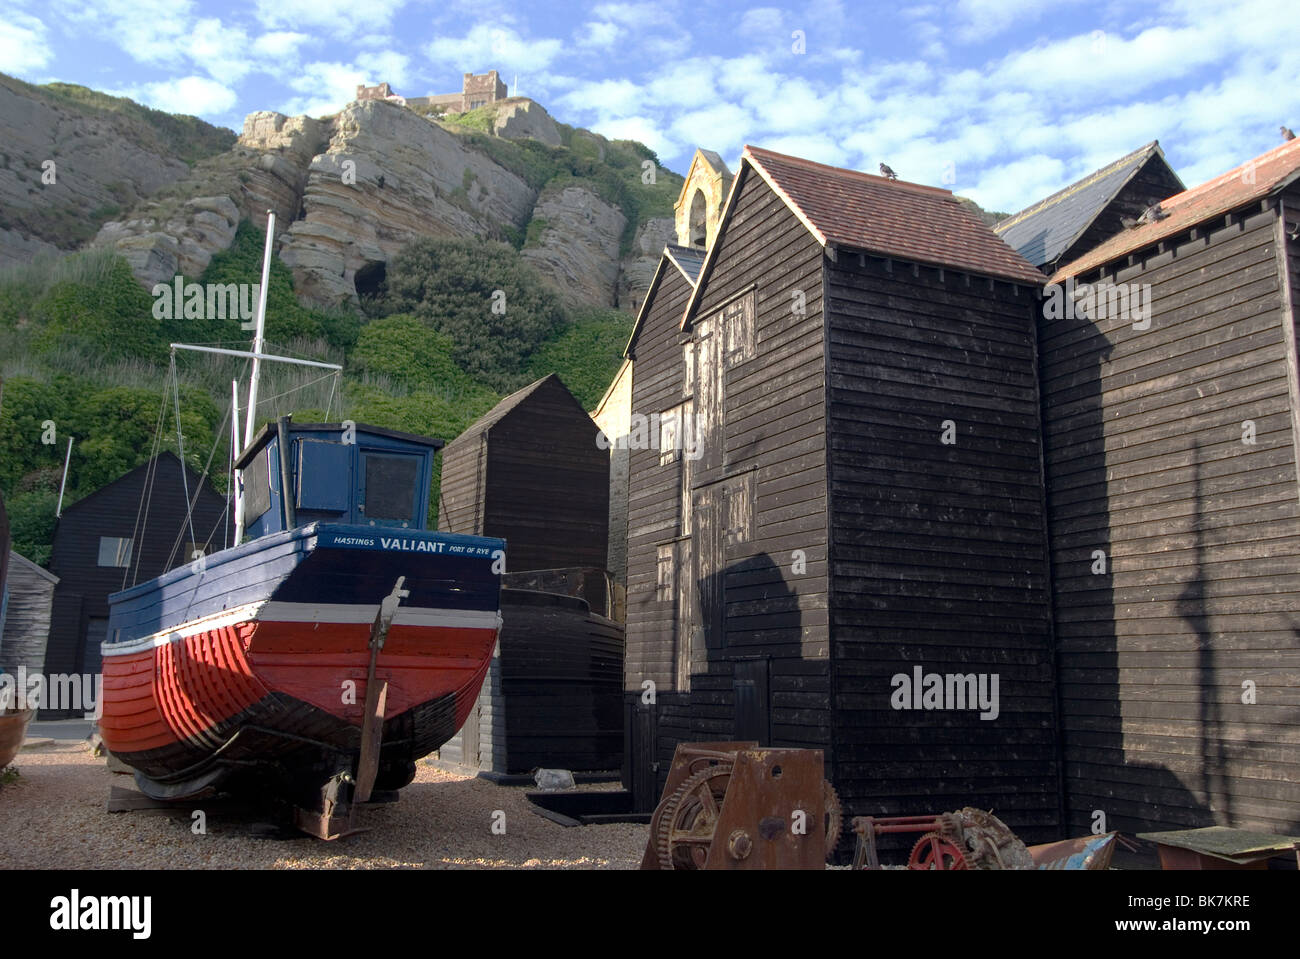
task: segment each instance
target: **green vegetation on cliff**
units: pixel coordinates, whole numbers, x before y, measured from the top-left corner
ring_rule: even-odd
[[[375,301],[370,319],[309,309],[296,302],[288,269],[274,260],[268,294],[268,350],[344,364],[342,382],[324,371],[266,363],[258,414],[263,421],[286,412],[311,420],[346,418],[451,440],[498,401],[503,395],[555,371],[588,409],[594,408],[618,368],[633,319],[616,310],[567,310],[514,249],[506,244],[473,240],[418,240],[389,264],[385,293]],[[38,562],[47,562],[54,529],[53,514],[68,436],[74,439],[65,506],[147,460],[160,423],[159,448],[176,452],[177,440],[169,381],[169,342],[219,344],[246,350],[251,336],[238,319],[155,319],[152,296],[136,282],[124,260],[111,251],[94,250],[0,270],[0,488],[13,521],[15,549]],[[248,383],[245,360],[180,352],[177,359],[185,459],[200,472],[212,455],[214,486],[224,493],[227,481],[230,380]],[[214,257],[200,283],[257,283],[264,234],[244,221],[230,249]]]

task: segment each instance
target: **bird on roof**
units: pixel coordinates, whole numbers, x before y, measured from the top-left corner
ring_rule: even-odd
[[[897,180],[898,176],[894,170],[886,164],[882,162],[879,165],[880,174],[891,180]]]
[[[1126,229],[1133,229],[1140,225],[1139,221],[1136,218],[1126,217],[1121,217],[1121,225]]]
[[[1295,134],[1291,129],[1284,125],[1279,128],[1284,141],[1289,141],[1295,139]]]
[[[1154,223],[1168,217],[1168,214],[1162,210],[1161,206],[1158,202],[1146,208],[1136,222],[1139,224],[1145,224]]]

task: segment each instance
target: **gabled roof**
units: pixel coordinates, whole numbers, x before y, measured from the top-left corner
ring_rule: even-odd
[[[152,459],[141,464],[75,502],[64,506],[60,523],[64,522],[70,514],[74,515],[83,511],[110,491],[122,484],[130,481],[138,474],[148,470],[153,462],[167,460],[178,466],[182,465],[178,457],[169,450],[163,450]],[[183,464],[192,490],[197,489],[200,475],[187,464]],[[209,482],[204,482],[203,489],[205,494],[224,501],[225,497],[215,491]]]
[[[664,253],[692,285],[696,283],[706,256],[706,250],[699,248],[685,247],[670,243],[665,246]]]
[[[445,447],[444,451],[474,439],[486,432],[494,425],[507,417],[526,401],[544,388],[556,386],[570,398],[575,409],[584,416],[591,417],[568,389],[556,372],[550,374],[507,396],[489,411],[472,424]]]
[[[764,181],[829,253],[841,246],[887,256],[1042,287],[1045,277],[999,238],[968,206],[946,190],[826,165],[747,145],[743,151],[737,181],[751,170]],[[685,329],[706,284],[721,242],[712,244],[680,324]],[[719,238],[726,228],[739,192],[733,184],[722,217]]]
[[[972,273],[1041,285],[1042,275],[998,237],[978,217],[947,190],[834,167],[746,145],[741,166],[750,165],[786,203],[824,247],[831,244]]]
[[[1168,216],[1157,221],[1126,230],[1057,271],[1051,282],[1087,272],[1113,260],[1280,191],[1300,179],[1300,138],[1287,142],[1205,183],[1161,201],[1161,209]]]
[[[619,368],[594,410],[589,411],[589,415],[599,424],[599,420],[614,391],[628,370],[632,361],[625,356],[621,363]]]
[[[58,584],[60,578],[15,551],[11,549],[8,555],[11,563],[10,570],[22,569],[35,574],[53,584]]]
[[[703,156],[714,169],[721,173],[724,179],[729,179],[732,175],[725,162],[717,152],[712,150],[702,148],[698,148],[698,152]]]
[[[692,288],[696,286],[706,255],[705,250],[669,243],[665,247],[637,314],[633,328],[623,354],[626,357],[644,321],[656,290],[663,277],[666,268],[675,268]]]
[[[995,225],[993,229],[1009,245],[1037,267],[1055,263],[1089,228],[1097,217],[1154,155],[1164,162],[1164,155],[1157,140],[1123,157]],[[1180,187],[1182,182],[1173,174]]]

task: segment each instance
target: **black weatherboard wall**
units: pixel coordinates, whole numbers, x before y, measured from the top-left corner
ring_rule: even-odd
[[[505,398],[444,449],[439,524],[443,530],[505,538],[507,574],[503,579],[501,636],[481,694],[463,729],[439,751],[442,759],[500,773],[522,773],[541,765],[580,770],[609,770],[620,765],[623,735],[620,699],[624,639],[622,627],[605,616],[610,595],[605,567],[608,549],[609,453],[597,443],[598,427],[554,373]]]
[[[1060,818],[1050,601],[1033,324],[1039,297],[1032,287],[874,257],[842,254],[827,269],[830,305],[829,402],[836,761],[834,783],[855,813],[899,814],[945,810],[967,805],[993,810],[1024,837],[1052,838]],[[925,673],[997,677],[997,716],[984,720],[978,710],[895,711],[890,706],[891,678],[920,666]],[[944,422],[951,422],[951,443],[941,442]]]
[[[150,463],[146,463],[63,510],[55,534],[49,570],[59,577],[45,662],[46,674],[99,673],[100,666],[99,644],[103,639],[108,616],[107,596],[135,582],[143,582],[191,560],[191,543],[207,544],[210,553],[226,546],[226,500],[205,483],[200,486],[198,474],[186,467],[190,497],[198,496],[193,517],[193,539],[186,521],[187,503],[179,459],[166,451],[155,458],[147,513],[140,508],[150,479]],[[130,541],[129,564],[124,542]]]
[[[654,800],[677,741],[752,737],[768,744],[821,748],[850,815],[936,812],[972,803],[998,808],[1025,838],[1056,838],[1060,807],[1033,324],[1040,276],[945,192],[898,184],[748,148],[697,288],[673,276],[650,293],[631,343],[634,414],[680,409],[698,418],[703,444],[700,459],[633,449],[629,509],[628,658],[625,683],[629,736],[626,778],[640,805]],[[999,675],[998,718],[981,721],[978,709],[906,711],[891,708],[892,677],[920,667],[926,673]],[[947,267],[871,254],[928,215],[956,251]],[[883,234],[862,214],[879,200]],[[955,421],[956,445],[941,443],[944,420]],[[645,681],[654,682],[655,702],[646,702]]]
[[[1300,488],[1297,483],[1300,389],[1297,373],[1296,293],[1300,279],[1300,141],[1293,141],[1226,175],[1164,202],[1170,218],[1119,237],[1053,279],[1144,286],[1152,298],[1148,328],[1139,316],[1093,313],[1041,320],[1043,404],[1060,666],[1060,688],[1070,827],[1081,832],[1102,812],[1109,828],[1133,831],[1228,825],[1286,834],[1300,833]]]
[[[605,568],[607,555],[609,484],[609,452],[597,445],[598,426],[554,373],[505,398],[444,448],[439,513],[439,530],[499,537],[507,539],[507,567],[511,571],[566,567]]]

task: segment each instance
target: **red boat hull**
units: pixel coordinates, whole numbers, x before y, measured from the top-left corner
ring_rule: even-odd
[[[365,608],[266,603],[214,616],[138,642],[103,657],[104,713],[99,722],[108,749],[149,778],[185,794],[186,783],[210,786],[221,779],[221,772],[316,761],[323,751],[355,749],[359,742],[366,692],[370,631]],[[397,769],[440,747],[465,722],[482,686],[497,638],[497,625],[482,614],[404,608],[398,612],[377,661],[376,677],[388,681],[381,762]]]

